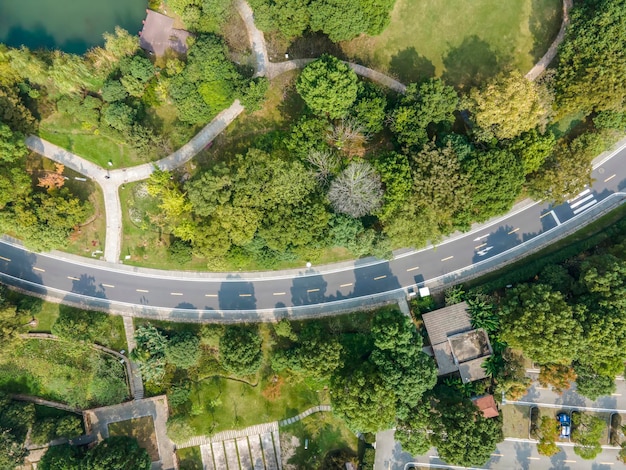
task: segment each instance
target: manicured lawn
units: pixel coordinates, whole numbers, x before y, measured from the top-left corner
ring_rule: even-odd
[[[378,37],[362,37],[341,45],[348,55],[379,70],[389,72],[405,82],[421,80],[434,75],[446,78],[449,83],[460,86],[472,85],[485,78],[493,75],[510,64],[526,73],[544,53],[559,30],[562,14],[562,0],[525,0],[511,1],[489,0],[397,0],[388,28]]]
[[[43,138],[103,167],[113,169],[136,165],[159,157],[148,155],[139,155],[123,141],[122,137],[112,130],[104,126],[94,131],[85,129],[76,121],[65,115],[56,113],[40,123],[39,135]],[[112,161],[113,165],[108,167],[107,161]]]
[[[503,420],[503,433],[505,437],[513,437],[517,438],[528,439],[530,420],[529,413],[530,407],[514,405],[506,405],[501,407],[501,412]]]
[[[293,416],[313,406],[320,404],[320,396],[302,381],[290,381],[290,378],[281,378],[282,385],[278,394],[267,398],[263,395],[269,395],[266,390],[272,385],[268,377],[260,381],[257,386],[235,380],[215,377],[198,382],[192,386],[191,399],[193,405],[200,407],[201,412],[191,417],[189,421],[196,434],[206,435],[229,429],[246,427],[256,424],[269,422]],[[216,404],[214,408],[209,407],[211,403]]]
[[[128,394],[123,367],[116,359],[95,350],[89,346],[62,341],[39,340],[29,339],[19,343],[0,359],[0,390],[16,393],[24,393],[65,403],[82,408],[107,405],[118,403],[126,399]]]
[[[329,453],[341,451],[356,458],[358,445],[358,438],[346,427],[343,422],[330,413],[316,413],[304,419],[280,429],[281,450],[284,462],[294,465],[294,468],[333,468],[331,467],[319,467],[319,465]],[[308,440],[306,448],[304,443]]]
[[[147,451],[152,461],[155,462],[159,460],[159,454],[153,420],[151,416],[147,416],[119,422],[111,423],[108,426],[110,436],[128,436],[136,438],[140,446]]]

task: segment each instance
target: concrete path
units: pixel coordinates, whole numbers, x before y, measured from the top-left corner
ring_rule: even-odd
[[[148,416],[152,417],[155,431],[160,460],[152,465],[153,469],[169,470],[177,468],[175,453],[175,446],[167,436],[166,427],[169,411],[166,397],[164,395],[117,405],[88,410],[84,411],[86,429],[87,433],[95,437],[99,440],[109,437],[109,424]]]
[[[555,39],[552,43],[548,50],[543,56],[525,76],[528,80],[533,81],[543,74],[547,67],[556,56],[559,46],[564,39],[567,26],[569,25],[569,12],[573,5],[573,0],[563,0],[563,17],[561,27]]]
[[[220,113],[216,117],[185,145],[167,157],[155,162],[117,170],[107,170],[41,138],[33,135],[27,137],[25,143],[29,149],[82,174],[98,183],[102,189],[103,193],[107,225],[105,241],[104,260],[113,263],[119,262],[122,240],[122,210],[119,195],[119,187],[123,184],[147,179],[154,170],[155,166],[163,170],[172,170],[187,162],[203,149],[233,121],[244,109],[237,99],[231,106]]]
[[[237,0],[235,4],[237,10],[245,24],[249,40],[255,59],[255,76],[267,76],[271,78],[268,67],[270,63],[269,61],[264,35],[255,25],[252,10],[248,3],[243,0]]]
[[[295,416],[278,422],[278,426],[285,426],[291,424],[295,422],[303,419],[309,416],[314,413],[321,412],[328,412],[332,411],[331,406],[329,405],[320,405],[308,409],[301,413]]]
[[[228,440],[233,440],[244,437],[249,436],[259,435],[272,432],[278,430],[279,422],[271,422],[252,426],[243,429],[222,431],[211,436],[197,436],[193,437],[186,442],[177,446],[177,448],[185,448],[198,446]]]
[[[138,400],[143,399],[144,395],[144,389],[141,374],[138,366],[135,362],[128,359],[129,369],[129,379],[133,393],[133,399]],[[134,327],[133,318],[128,316],[122,316],[128,349],[127,355],[130,357],[131,352],[136,348],[136,344],[134,336],[135,332]]]

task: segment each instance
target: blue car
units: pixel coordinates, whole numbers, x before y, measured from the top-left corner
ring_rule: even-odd
[[[571,422],[569,414],[565,413],[560,413],[556,415],[560,425],[560,438],[569,438],[571,431]]]

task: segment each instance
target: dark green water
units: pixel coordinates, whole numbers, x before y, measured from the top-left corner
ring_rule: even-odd
[[[15,47],[22,45],[32,48],[54,48],[73,53],[82,53],[94,46],[103,44],[102,33],[113,32],[116,24],[136,35],[141,30],[147,4],[147,0],[0,0],[0,42]]]

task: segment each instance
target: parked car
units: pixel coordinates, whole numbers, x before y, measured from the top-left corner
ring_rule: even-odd
[[[571,431],[571,420],[569,414],[565,413],[558,413],[557,418],[560,424],[560,438],[569,438]]]

